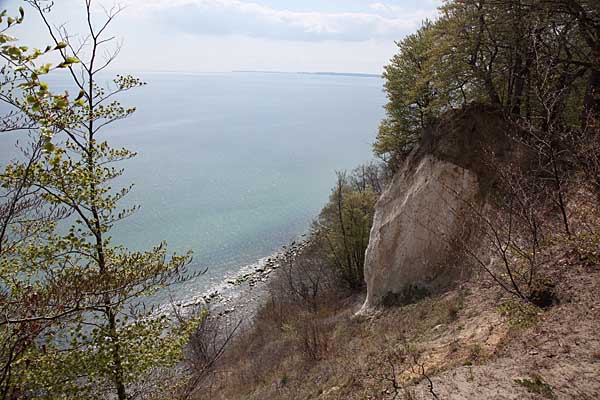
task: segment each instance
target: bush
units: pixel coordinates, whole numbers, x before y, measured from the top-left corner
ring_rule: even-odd
[[[349,288],[354,290],[362,287],[364,282],[364,259],[369,240],[376,202],[387,180],[386,170],[383,166],[372,164],[355,169],[351,174],[338,171],[336,185],[332,191],[329,201],[320,214],[313,226],[313,235],[324,251],[328,265],[335,271],[339,277]]]

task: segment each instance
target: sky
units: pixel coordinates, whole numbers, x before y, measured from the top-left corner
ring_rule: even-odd
[[[381,2],[370,0],[120,0],[94,0],[94,13],[101,18],[104,8],[117,4],[126,7],[112,25],[109,33],[123,42],[121,52],[110,68],[116,71],[140,72],[153,71],[206,72],[222,72],[236,70],[360,72],[378,74],[396,51],[395,42],[415,31],[426,18],[433,19],[442,0],[390,0]],[[84,32],[83,5],[85,0],[56,0],[50,18],[54,24],[65,24],[71,33]],[[26,7],[26,21],[14,33],[23,43],[33,47],[45,47],[48,41],[47,34],[32,11]],[[0,9],[15,10],[25,2],[20,0],[0,0]]]

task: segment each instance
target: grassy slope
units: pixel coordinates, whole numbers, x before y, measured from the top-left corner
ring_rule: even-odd
[[[315,314],[294,305],[268,304],[259,312],[254,328],[241,337],[221,361],[198,398],[227,399],[432,399],[585,399],[600,399],[600,249],[597,242],[581,239],[569,242],[559,236],[545,251],[550,261],[545,267],[544,274],[556,284],[555,292],[560,303],[545,310],[524,306],[514,301],[483,273],[475,273],[469,281],[440,296],[427,298],[412,304],[384,310],[368,318],[354,318],[364,296],[359,294],[343,299],[328,299]],[[574,204],[572,208],[587,219],[599,211],[594,208],[585,209]]]

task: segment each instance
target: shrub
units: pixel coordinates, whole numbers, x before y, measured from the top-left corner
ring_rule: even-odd
[[[362,287],[364,282],[364,259],[369,240],[376,202],[387,180],[385,168],[373,164],[355,169],[351,174],[338,171],[336,185],[332,191],[328,202],[313,225],[313,234],[316,240],[321,244],[329,265],[349,288],[354,290]]]

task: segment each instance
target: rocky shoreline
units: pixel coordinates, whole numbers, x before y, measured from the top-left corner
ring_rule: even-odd
[[[305,248],[309,241],[304,234],[301,241],[292,241],[288,246],[283,246],[282,250],[270,256],[260,260],[251,270],[241,270],[236,275],[224,280],[225,287],[210,290],[206,293],[186,303],[177,305],[183,309],[188,309],[198,307],[207,308],[209,312],[208,318],[225,319],[229,324],[241,321],[244,326],[249,326],[260,306],[264,304],[269,294],[269,284],[281,270],[282,263],[294,258]]]

